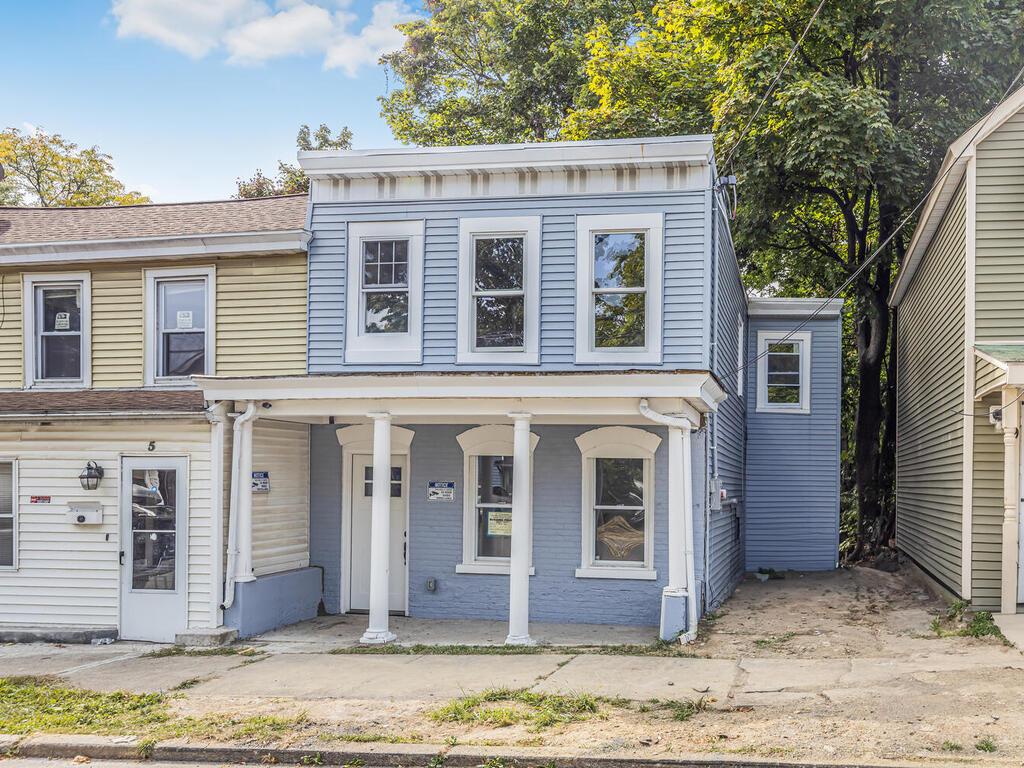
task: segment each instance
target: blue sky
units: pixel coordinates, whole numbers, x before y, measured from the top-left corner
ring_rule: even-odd
[[[356,148],[390,146],[396,143],[379,113],[376,99],[387,89],[384,74],[375,62],[382,51],[398,47],[401,37],[391,29],[395,21],[410,18],[419,6],[414,0],[72,0],[5,0],[2,14],[4,33],[4,82],[0,94],[0,127],[41,128],[87,146],[96,145],[113,157],[120,179],[159,202],[223,198],[234,193],[236,177],[250,175],[257,167],[271,173],[279,159],[294,160],[294,137],[300,123],[351,127]]]

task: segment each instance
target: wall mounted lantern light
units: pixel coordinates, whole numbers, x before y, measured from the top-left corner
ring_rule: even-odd
[[[104,474],[104,469],[94,461],[89,460],[79,477],[83,490],[96,490]]]

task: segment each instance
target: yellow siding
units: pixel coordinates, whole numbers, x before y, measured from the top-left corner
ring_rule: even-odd
[[[306,346],[307,298],[306,259],[304,254],[223,261],[218,264],[217,281],[217,374],[231,376],[304,374],[306,370]]]
[[[21,286],[22,282],[20,273],[0,272],[0,388],[17,388],[23,386],[22,303]]]
[[[216,375],[274,374],[303,374],[306,370],[306,254],[291,254],[278,256],[253,257],[249,256],[190,261],[174,260],[101,264],[60,264],[0,272],[0,388],[23,387],[22,289],[23,273],[90,271],[92,288],[92,381],[95,388],[141,387],[144,383],[144,273],[145,269],[214,265],[216,286]]]

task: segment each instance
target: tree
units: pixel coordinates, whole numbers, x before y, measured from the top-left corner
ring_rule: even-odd
[[[644,20],[632,41],[617,44],[614,30],[598,28],[591,38],[588,94],[564,124],[567,138],[715,131],[719,159],[724,163],[735,147],[734,164],[721,170],[738,174],[740,206],[734,227],[738,250],[748,278],[761,288],[799,295],[831,293],[858,269],[885,240],[895,235],[878,259],[853,282],[847,294],[856,359],[846,404],[851,450],[845,457],[845,479],[857,502],[855,557],[877,553],[894,533],[895,382],[894,329],[886,298],[913,229],[896,229],[934,177],[947,145],[992,106],[1021,64],[1024,15],[1016,0],[846,0],[827,4],[747,136],[740,134],[817,6],[816,0],[669,0]]]
[[[397,139],[422,146],[541,141],[556,138],[567,112],[585,86],[586,35],[600,22],[615,41],[628,40],[636,12],[649,9],[651,0],[427,0],[430,17],[399,26],[407,37],[403,48],[381,58],[389,75],[399,86],[381,99],[382,113]]]
[[[130,191],[115,177],[112,158],[95,147],[82,149],[58,134],[49,134],[40,129],[26,134],[14,127],[0,131],[0,162],[7,176],[0,184],[0,203],[10,205],[29,205],[45,207],[70,206],[114,206],[147,203],[149,198],[136,191]]]
[[[309,180],[301,169],[296,165],[279,162],[277,175],[273,178],[266,176],[259,168],[250,179],[236,179],[237,190],[235,198],[255,198],[279,195],[306,193],[309,188]],[[305,123],[299,129],[296,140],[297,150],[302,151],[339,149],[346,150],[352,148],[352,132],[348,127],[342,127],[335,136],[327,125],[321,124],[314,133]]]

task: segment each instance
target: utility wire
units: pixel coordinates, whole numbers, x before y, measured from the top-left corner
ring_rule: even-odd
[[[805,327],[837,298],[866,270],[870,267],[877,258],[896,236],[913,218],[935,190],[952,170],[988,124],[994,112],[1006,99],[1024,74],[1023,66],[1007,87],[1003,94],[981,122],[973,135],[945,170],[937,178],[921,198],[900,222],[893,231],[858,267],[839,287],[804,319],[782,338],[772,343],[779,344],[784,343]],[[726,372],[723,376],[732,376],[756,363],[768,354],[767,349],[751,360]]]
[[[748,120],[726,156],[722,166],[723,172],[727,171],[735,154],[750,128],[760,114],[772,93],[791,63],[827,0],[821,0],[796,43],[792,47],[787,58],[770,83],[755,111]]]

